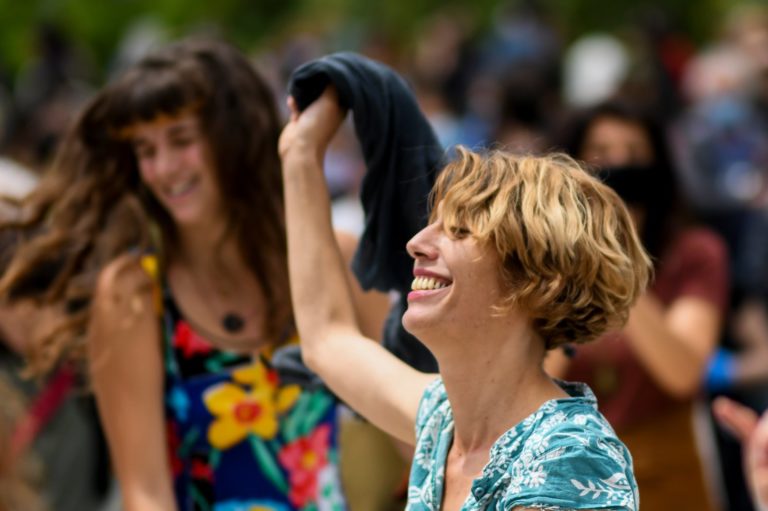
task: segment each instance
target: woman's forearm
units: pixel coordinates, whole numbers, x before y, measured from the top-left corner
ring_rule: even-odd
[[[720,326],[719,315],[713,306],[698,299],[681,298],[675,302],[666,311],[652,295],[646,294],[640,298],[632,310],[625,332],[637,356],[657,383],[671,395],[681,398],[691,397],[700,387],[707,362],[715,346]]]
[[[314,350],[320,348],[321,343],[335,331],[354,331],[358,329],[342,256],[336,243],[331,223],[330,202],[320,160],[321,156],[312,151],[293,148],[283,159],[290,281],[294,310],[305,356],[311,360]]]
[[[347,271],[331,225],[330,201],[322,169],[325,151],[343,118],[333,90],[329,89],[300,115],[292,105],[292,118],[281,135],[280,148],[283,168],[291,294],[305,363],[319,375],[335,394],[381,429],[406,442],[414,442],[414,426],[418,405],[425,388],[434,377],[417,372],[389,353],[380,345],[363,335],[357,323]]]

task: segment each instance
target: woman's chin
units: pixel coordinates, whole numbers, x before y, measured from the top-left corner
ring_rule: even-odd
[[[179,208],[169,210],[170,215],[177,227],[182,229],[189,228],[193,228],[202,225],[205,219],[203,214],[198,211],[191,208]]]
[[[426,344],[425,340],[434,335],[439,330],[440,324],[436,319],[418,313],[409,309],[403,316],[402,321],[403,326],[406,331],[421,341],[421,342]]]

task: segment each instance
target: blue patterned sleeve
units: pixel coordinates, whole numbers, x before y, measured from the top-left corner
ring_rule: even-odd
[[[609,510],[636,511],[638,507],[637,489],[628,476],[631,472],[623,445],[617,440],[606,438],[589,441],[577,438],[572,442],[565,442],[536,456],[522,457],[511,466],[510,483],[500,509],[509,510],[519,507],[526,507],[559,510]]]

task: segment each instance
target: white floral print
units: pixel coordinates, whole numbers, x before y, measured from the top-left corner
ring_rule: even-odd
[[[500,437],[490,450],[490,459],[480,478],[476,479],[462,509],[466,511],[481,509],[510,510],[517,506],[553,510],[599,509],[634,511],[638,509],[637,485],[634,479],[630,454],[598,411],[594,396],[586,384],[558,382],[571,397],[548,401],[535,412]],[[420,406],[416,424],[417,444],[409,482],[407,511],[438,511],[442,498],[446,458],[453,436],[453,417],[442,380],[438,379],[428,386]]]

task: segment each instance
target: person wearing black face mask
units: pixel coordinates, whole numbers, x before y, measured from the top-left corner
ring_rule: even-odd
[[[655,282],[632,309],[628,323],[622,331],[607,335],[590,346],[579,346],[570,360],[561,356],[550,357],[545,366],[551,374],[569,380],[585,381],[595,390],[603,413],[632,452],[643,508],[657,511],[687,509],[712,509],[691,425],[693,401],[718,340],[728,301],[729,278],[726,247],[718,236],[706,229],[687,227],[663,134],[645,115],[622,103],[612,102],[591,109],[573,123],[563,147],[567,152],[593,166],[600,177],[625,200],[655,265]]]
[[[661,257],[661,253],[672,234],[684,221],[684,215],[678,195],[676,184],[667,164],[651,163],[632,163],[619,165],[601,165],[597,167],[598,175],[602,181],[615,190],[630,207],[639,221],[640,232],[647,250],[657,259]]]

